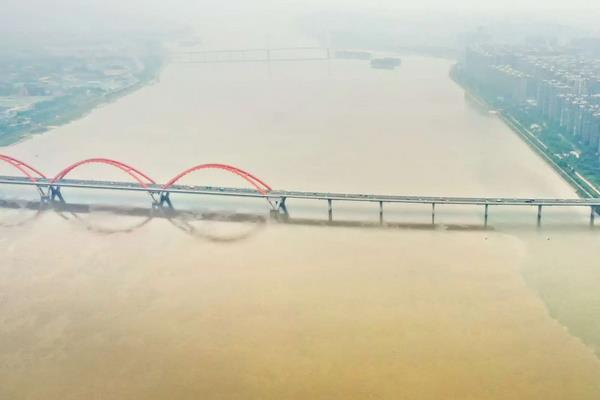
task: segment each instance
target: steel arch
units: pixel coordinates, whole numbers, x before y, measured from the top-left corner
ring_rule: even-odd
[[[83,160],[71,165],[60,172],[51,180],[50,184],[56,183],[62,180],[67,175],[74,170],[79,167],[86,164],[103,164],[113,166],[123,171],[133,178],[140,186],[146,189],[149,189],[149,185],[157,183],[154,180],[142,172],[135,168],[119,161],[103,158],[93,158],[89,159]]]
[[[37,182],[39,178],[44,178],[45,180],[46,176],[38,170],[24,162],[16,159],[12,157],[0,154],[0,160],[12,166],[18,170],[28,178],[32,182]]]
[[[238,175],[249,183],[262,195],[267,195],[272,189],[269,185],[257,177],[248,172],[227,164],[210,163],[208,164],[200,164],[185,170],[180,173],[163,185],[162,189],[168,189],[181,179],[189,174],[200,170],[209,169],[219,169]]]

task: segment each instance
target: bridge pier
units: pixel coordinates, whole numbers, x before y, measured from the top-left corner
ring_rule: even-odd
[[[380,201],[379,204],[379,221],[380,225],[383,225],[383,201]]]
[[[165,203],[170,209],[174,209],[173,205],[170,199],[170,193],[168,192],[162,192],[158,201],[158,203],[155,199],[154,204],[160,207],[165,207]],[[151,192],[151,196],[154,198]]]
[[[286,204],[287,197],[283,197],[276,203],[277,207],[277,211],[284,214],[285,216],[289,216],[289,213]]]
[[[537,220],[537,225],[539,226],[541,225],[542,213],[542,205],[538,205]]]
[[[56,187],[50,186],[48,190],[49,190],[49,196],[48,196],[51,201],[55,201],[57,198],[60,202],[65,203],[65,200],[61,192],[60,187]]]
[[[333,218],[332,201],[331,199],[327,199],[328,203],[328,218],[329,222],[332,222]]]
[[[487,227],[488,225],[488,217],[489,205],[487,204],[485,204],[484,219],[484,226]]]
[[[42,186],[38,185],[37,184],[37,189],[40,195],[41,202],[44,203],[48,203],[49,201],[49,195],[47,191],[44,191],[44,189]]]
[[[283,197],[276,201],[274,207],[272,203],[271,202],[272,207],[270,210],[270,216],[275,219],[278,220],[283,217],[284,220],[287,220],[289,217],[289,213],[286,204],[286,197]]]
[[[432,225],[435,225],[435,209],[436,203],[432,203]]]
[[[590,223],[591,226],[594,226],[595,220],[596,211],[596,207],[595,206],[591,206]]]

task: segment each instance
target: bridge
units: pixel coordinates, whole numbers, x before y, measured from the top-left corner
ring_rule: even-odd
[[[178,62],[190,64],[256,62],[270,62],[303,61],[322,61],[331,59],[331,52],[329,48],[315,47],[269,47],[267,48],[224,49],[214,50],[199,50],[179,51],[171,54],[177,57]]]
[[[313,200],[327,203],[329,221],[333,221],[333,202],[365,202],[378,204],[380,222],[383,223],[385,203],[426,204],[431,206],[431,222],[435,225],[436,207],[443,205],[462,205],[483,207],[484,222],[487,226],[490,206],[524,206],[537,208],[537,223],[541,223],[543,207],[585,207],[590,209],[590,224],[594,223],[596,214],[600,209],[600,198],[559,199],[555,198],[469,197],[433,196],[409,196],[301,191],[275,190],[261,179],[246,171],[231,165],[214,163],[196,165],[181,172],[165,183],[158,183],[140,170],[122,162],[104,158],[92,158],[77,162],[63,169],[53,177],[48,177],[39,170],[24,162],[6,155],[0,155],[0,164],[4,163],[21,174],[16,176],[0,176],[0,185],[33,186],[39,193],[41,201],[45,203],[52,202],[67,203],[62,191],[63,188],[141,192],[148,194],[152,207],[174,209],[171,194],[180,194],[265,199],[272,216],[289,216],[287,200],[292,199]],[[238,176],[250,187],[232,187],[192,186],[179,184],[180,180],[188,175],[205,170],[220,170]],[[120,170],[133,181],[121,181],[69,179],[68,175],[80,167],[90,164],[97,164],[109,166]]]

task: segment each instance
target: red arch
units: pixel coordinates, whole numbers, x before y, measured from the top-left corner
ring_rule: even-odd
[[[265,195],[273,189],[262,180],[251,174],[234,166],[223,164],[209,163],[211,164],[203,164],[192,167],[182,172],[174,177],[165,184],[163,185],[163,189],[167,189],[174,185],[178,181],[185,176],[196,171],[206,169],[220,169],[238,175],[251,184],[257,191],[263,195]]]
[[[12,157],[0,154],[0,160],[14,167],[27,177],[30,181],[35,183],[40,178],[46,179],[46,176],[38,170],[31,166],[23,162]]]
[[[52,179],[51,184],[55,183],[61,180],[72,171],[80,166],[87,164],[103,164],[113,166],[118,168],[126,173],[130,176],[144,188],[147,189],[150,184],[156,184],[156,182],[145,174],[137,169],[121,162],[109,159],[101,158],[93,158],[80,161],[66,168],[60,172]]]

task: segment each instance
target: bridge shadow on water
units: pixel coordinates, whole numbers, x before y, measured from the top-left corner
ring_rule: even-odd
[[[32,224],[43,215],[50,212],[56,213],[63,220],[76,223],[91,232],[104,235],[132,233],[146,226],[156,219],[167,220],[177,229],[192,237],[213,242],[229,243],[245,240],[256,234],[268,224],[282,224],[292,226],[330,227],[389,230],[412,230],[431,231],[435,230],[452,231],[533,231],[538,230],[551,231],[559,228],[561,232],[599,230],[600,227],[571,224],[563,224],[559,226],[537,226],[533,224],[502,225],[500,229],[491,225],[480,224],[432,223],[377,221],[369,221],[317,218],[292,217],[281,214],[274,215],[250,213],[202,211],[185,209],[153,208],[61,203],[46,203],[31,201],[0,199],[0,210],[16,211],[20,214],[17,220],[6,221],[0,214],[0,228],[15,228]],[[243,224],[246,228],[241,232],[218,234],[197,226],[200,222],[229,223]],[[132,217],[137,220],[130,225],[121,227],[106,227],[94,222],[90,216],[104,216],[113,217]]]
[[[243,240],[252,236],[265,226],[268,218],[264,216],[245,214],[229,214],[205,212],[185,211],[151,208],[59,203],[47,203],[16,200],[0,200],[0,210],[11,211],[16,211],[22,214],[18,220],[6,221],[0,215],[0,228],[14,228],[34,224],[43,214],[53,212],[63,220],[76,223],[90,232],[105,235],[132,233],[144,227],[156,219],[168,220],[174,227],[190,236],[214,242],[234,242]],[[201,227],[194,226],[194,222],[220,222],[243,223],[249,228],[242,232],[237,232],[224,235],[203,231]],[[99,216],[135,218],[137,220],[128,226],[110,227],[103,226],[87,218],[94,215]]]

